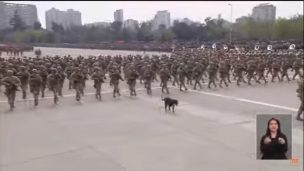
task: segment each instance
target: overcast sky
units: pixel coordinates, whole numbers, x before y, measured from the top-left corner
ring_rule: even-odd
[[[104,21],[113,22],[113,14],[116,9],[124,9],[124,19],[134,19],[140,21],[145,21],[153,18],[157,11],[162,10],[168,10],[171,15],[171,20],[177,19],[181,19],[186,17],[192,20],[203,22],[206,17],[216,18],[220,13],[222,17],[230,22],[230,6],[227,5],[231,3],[233,7],[232,10],[232,17],[233,21],[240,16],[246,16],[252,12],[252,8],[258,4],[263,3],[270,3],[276,6],[276,18],[281,17],[290,17],[296,14],[303,14],[303,1],[175,1],[177,2],[169,1],[109,1],[105,2],[91,1],[39,1],[4,1],[6,2],[28,4],[36,5],[38,12],[38,18],[44,28],[45,28],[45,11],[50,9],[53,7],[62,10],[72,9],[80,11],[82,15],[82,24]]]

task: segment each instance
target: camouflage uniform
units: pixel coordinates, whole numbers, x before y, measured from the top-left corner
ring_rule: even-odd
[[[102,100],[101,99],[101,87],[103,82],[104,84],[104,75],[102,71],[98,68],[94,68],[94,72],[93,72],[91,77],[92,79],[93,81],[94,79],[94,87],[96,90],[96,99]]]
[[[217,86],[215,82],[215,80],[217,72],[217,68],[215,63],[214,62],[210,62],[210,63],[207,69],[209,77],[209,79],[208,88],[212,88],[210,86],[212,82],[215,87],[217,87]]]
[[[14,106],[15,108],[14,104],[16,95],[16,91],[18,91],[18,88],[21,84],[21,82],[19,78],[15,76],[13,76],[13,72],[12,70],[8,70],[7,72],[7,76],[5,77],[1,80],[1,84],[2,84],[6,87],[5,94],[7,96],[9,105],[10,105],[10,110],[13,110]]]
[[[282,69],[281,81],[283,81],[283,79],[286,75],[287,80],[290,81],[288,74],[288,69],[291,67],[287,60],[286,60],[283,62]]]
[[[21,66],[20,69],[21,67],[21,71],[17,73],[17,77],[20,79],[21,83],[22,95],[23,99],[26,99],[27,92],[26,92],[28,88],[29,79],[30,73],[27,71],[25,66]]]
[[[277,77],[278,77],[279,81],[281,81],[281,79],[279,75],[280,67],[280,66],[278,62],[279,61],[275,61],[272,65],[272,70],[273,68],[272,75],[273,73],[272,78],[272,82],[274,82],[274,78]]]
[[[202,73],[203,75],[202,70],[202,66],[197,62],[196,62],[192,72],[193,73],[193,77],[195,81],[194,86],[194,90],[196,90],[197,83],[199,86],[201,90],[202,86],[200,82],[200,81],[202,78]]]
[[[300,72],[300,68],[301,68],[303,64],[301,63],[304,62],[300,59],[299,59],[294,62],[292,67],[295,72],[293,76],[293,80],[295,80],[295,78],[298,74],[300,77],[303,77]]]
[[[111,82],[114,87],[113,91],[113,95],[114,99],[116,96],[116,92],[119,96],[121,95],[119,89],[119,80],[125,81],[124,80],[121,76],[118,69],[114,71],[110,76],[110,84]]]
[[[185,78],[187,73],[185,69],[185,65],[182,63],[181,63],[178,69],[178,74],[180,86],[180,91],[184,91],[182,89],[183,86],[185,90],[186,92],[187,90],[187,88],[185,84]]]
[[[127,82],[128,86],[129,84],[130,96],[136,96],[136,91],[135,87],[136,83],[136,80],[139,76],[138,72],[133,68],[130,68],[128,72]]]
[[[264,75],[265,70],[266,66],[264,62],[260,61],[262,62],[259,62],[257,69],[258,79],[257,78],[257,83],[261,84],[260,83],[260,80],[263,79],[266,85],[267,81]]]
[[[226,81],[228,75],[227,72],[229,72],[227,67],[224,62],[220,62],[219,71],[220,78],[220,82],[219,86],[222,87],[222,83],[223,81],[226,86],[227,87],[228,87],[228,83]]]
[[[162,92],[163,94],[165,89],[166,91],[166,93],[169,94],[169,90],[167,84],[168,80],[171,78],[170,75],[169,71],[166,67],[165,65],[160,71],[160,76],[162,88]]]
[[[151,66],[148,66],[146,70],[144,72],[144,81],[145,87],[147,91],[147,94],[150,95],[152,94],[151,83],[153,79],[154,73],[151,68]]]
[[[38,104],[38,98],[41,88],[42,83],[42,79],[37,70],[35,69],[32,70],[33,73],[31,74],[29,79],[30,91],[33,94],[34,98],[34,105],[37,106]]]
[[[59,99],[58,100],[59,84],[60,84],[59,81],[61,79],[59,74],[57,73],[57,69],[53,68],[51,68],[50,71],[50,73],[47,78],[47,83],[49,90],[53,92],[54,96],[54,103],[57,104]]]
[[[76,101],[80,101],[81,99],[81,94],[83,94],[83,92],[85,76],[81,71],[80,68],[75,68],[74,72],[71,74],[70,78],[73,83],[72,82],[73,86],[73,90],[74,88],[76,92]]]
[[[47,81],[48,73],[46,67],[42,66],[40,68],[40,75],[42,79],[42,82],[40,87],[41,89],[41,97],[43,98],[45,94],[44,93],[47,86]]]

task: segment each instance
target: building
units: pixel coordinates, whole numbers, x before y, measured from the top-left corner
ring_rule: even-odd
[[[123,23],[124,21],[123,14],[123,10],[121,9],[117,10],[114,12],[114,21]]]
[[[79,11],[75,11],[71,9],[70,9],[66,11],[61,11],[57,9],[53,8],[47,11],[45,16],[46,18],[46,29],[50,31],[54,31],[52,29],[52,24],[53,22],[57,24],[62,25],[65,30],[70,28],[74,26],[81,26],[82,24],[81,18],[81,14]]]
[[[160,26],[163,25],[166,27],[164,28],[169,28],[171,26],[170,13],[166,10],[162,11],[158,11],[154,18],[152,26],[152,30],[156,30],[159,29]]]
[[[137,26],[139,25],[137,20],[129,19],[125,21],[123,27],[127,29],[127,30],[134,31],[135,31]]]
[[[250,16],[243,16],[241,17],[240,17],[236,19],[236,23],[242,23],[240,24],[245,23],[251,20],[253,18]]]
[[[11,28],[10,21],[14,16],[15,12],[18,14],[26,27],[33,27],[35,22],[38,22],[37,9],[35,5],[25,4],[16,4],[10,3],[0,2],[0,30],[2,29]]]
[[[276,15],[276,7],[270,4],[261,4],[253,8],[252,12],[252,16],[254,20],[259,21],[275,21]]]
[[[93,27],[93,26],[97,27],[101,27],[99,26],[104,27],[108,27],[112,24],[109,22],[95,22],[93,23],[85,24],[84,26],[89,27]]]

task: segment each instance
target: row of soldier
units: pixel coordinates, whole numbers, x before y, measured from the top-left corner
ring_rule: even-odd
[[[228,87],[232,77],[236,80],[236,84],[245,83],[251,86],[253,80],[260,84],[262,79],[267,84],[266,78],[270,73],[272,76],[271,81],[273,82],[276,77],[280,82],[285,78],[290,81],[288,70],[295,71],[291,79],[296,79],[296,76],[303,77],[301,70],[303,68],[302,55],[290,54],[286,56],[259,54],[260,55],[232,54],[221,52],[208,52],[200,50],[194,51],[185,50],[172,53],[171,56],[166,55],[149,57],[140,55],[132,56],[103,56],[95,57],[93,56],[86,58],[80,56],[76,58],[69,56],[60,57],[58,56],[53,57],[31,58],[10,58],[8,59],[0,58],[0,78],[2,78],[0,83],[6,87],[5,93],[8,99],[11,111],[14,107],[16,92],[20,86],[22,93],[23,99],[27,98],[28,86],[34,97],[34,106],[38,105],[39,94],[44,97],[46,88],[53,92],[54,98],[54,103],[57,104],[59,99],[58,96],[64,96],[62,91],[66,78],[68,82],[69,89],[75,89],[76,93],[76,100],[80,102],[86,86],[86,82],[90,77],[94,82],[94,87],[96,90],[96,98],[101,100],[101,86],[109,76],[110,80],[109,82],[113,89],[113,97],[120,96],[119,81],[126,81],[129,87],[131,97],[136,95],[136,80],[145,85],[147,94],[152,95],[151,82],[160,80],[160,85],[162,89],[162,93],[169,93],[168,81],[171,81],[173,86],[178,85],[180,91],[187,91],[188,86],[193,86],[193,89],[202,88],[202,83],[208,79],[208,89],[212,86],[217,87],[216,80],[219,80],[219,85],[221,88],[223,83]],[[243,76],[247,77],[246,81]]]

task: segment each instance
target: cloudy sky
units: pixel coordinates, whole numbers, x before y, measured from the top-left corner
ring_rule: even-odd
[[[246,16],[252,12],[252,8],[258,4],[263,3],[270,3],[276,6],[276,17],[290,17],[296,14],[303,14],[303,1],[175,1],[177,2],[169,1],[141,1],[143,2],[135,1],[103,1],[99,2],[95,1],[43,1],[4,1],[6,2],[28,4],[32,4],[36,5],[38,12],[38,18],[44,28],[45,26],[45,11],[53,7],[62,10],[72,9],[80,11],[82,15],[82,23],[85,24],[95,22],[104,21],[113,22],[113,14],[116,9],[124,9],[124,19],[135,19],[139,21],[144,21],[152,19],[157,11],[162,10],[168,10],[171,15],[171,20],[177,19],[181,19],[186,17],[192,20],[203,22],[206,17],[217,17],[220,13],[222,18],[230,21],[230,8],[229,3],[233,5],[232,14],[233,21],[240,16]]]

